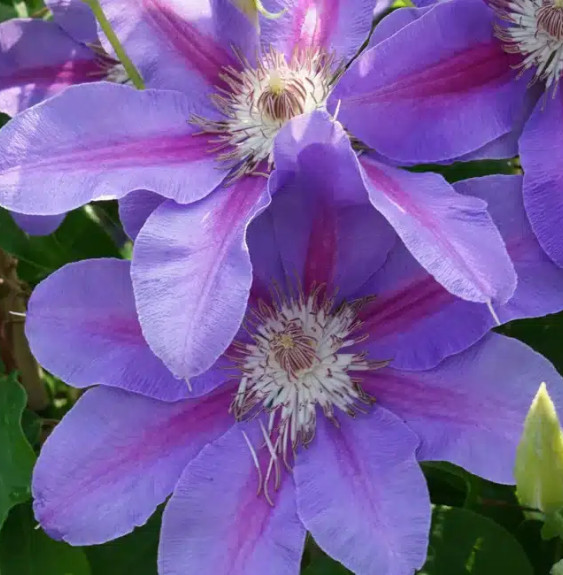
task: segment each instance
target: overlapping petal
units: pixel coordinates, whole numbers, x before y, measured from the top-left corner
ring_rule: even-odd
[[[137,66],[148,86],[155,88],[181,90],[189,96],[194,106],[208,106],[208,96],[220,82],[219,75],[225,66],[240,64],[233,48],[250,60],[254,60],[257,44],[257,29],[247,17],[229,0],[199,0],[192,2],[181,0],[140,0],[133,3],[127,0],[101,0],[102,7],[113,28],[123,44],[129,56]],[[111,53],[111,47],[105,42],[106,49]]]
[[[69,264],[51,275],[35,289],[29,303],[26,321],[26,332],[33,354],[44,367],[71,385],[83,387],[99,384],[118,387],[167,401],[177,400],[188,396],[188,387],[186,383],[175,378],[150,349],[143,337],[136,312],[130,276],[130,263],[124,260],[98,259]]]
[[[464,352],[446,360],[432,370],[416,372],[401,371],[385,368],[367,376],[364,382],[365,389],[376,398],[378,404],[390,410],[404,421],[421,439],[418,455],[419,460],[446,460],[461,466],[473,473],[499,483],[513,483],[514,460],[525,417],[540,381],[546,382],[556,405],[563,405],[563,380],[552,365],[540,355],[518,341],[491,333],[479,343]]]
[[[270,506],[264,497],[257,495],[258,474],[250,451],[242,434],[241,427],[237,425],[212,444],[202,450],[198,457],[192,461],[181,478],[164,513],[159,554],[159,572],[163,575],[182,575],[188,565],[194,573],[212,573],[216,575],[246,575],[252,573],[270,573],[278,575],[293,575],[298,574],[306,531],[297,518],[294,487],[290,477],[286,473],[280,490],[275,494],[275,506]]]
[[[403,245],[398,243],[391,252],[384,266],[354,296],[374,295],[378,297],[361,312],[365,328],[370,334],[370,340],[362,345],[373,358],[392,360],[392,366],[398,369],[430,369],[446,357],[463,351],[483,337],[496,323],[487,306],[462,300],[449,293],[418,264]],[[563,271],[550,261],[539,245],[527,220],[522,200],[522,178],[518,176],[491,176],[455,183],[456,192],[478,197],[488,202],[488,209],[504,240],[518,276],[518,283],[514,296],[505,304],[494,308],[502,323],[516,319],[541,316],[563,310]]]
[[[132,264],[132,275],[136,301],[143,332],[152,349],[178,377],[189,378],[207,370],[229,345],[239,328],[244,315],[251,284],[251,264],[245,238],[247,225],[269,202],[266,180],[261,177],[249,176],[238,180],[229,186],[219,188],[202,201],[186,206],[181,206],[171,201],[165,202],[152,214],[137,237]]]
[[[330,290],[337,286],[341,295],[349,294],[363,284],[375,270],[381,266],[395,241],[393,230],[371,206],[359,172],[359,167],[347,136],[338,123],[334,122],[322,111],[293,120],[278,136],[275,147],[276,172],[273,187],[275,195],[269,211],[277,243],[276,247],[287,277],[300,276],[306,289],[314,285],[326,284]],[[331,166],[330,172],[325,168]]]
[[[105,83],[70,87],[55,97],[19,114],[0,131],[0,147],[4,151],[0,161],[0,205],[21,213],[44,215],[58,214],[97,199],[117,199],[134,190],[147,189],[181,202],[194,201],[205,196],[221,182],[225,173],[209,152],[206,136],[194,136],[196,128],[188,123],[192,109],[187,98],[178,92],[166,91],[138,91],[127,86]]]
[[[284,12],[280,17],[273,19],[264,19],[261,23],[261,40],[265,47],[273,46],[290,57],[298,51],[313,50],[323,50],[335,56],[336,63],[347,62],[357,53],[369,34],[376,4],[375,0],[271,0],[267,5],[269,10],[274,13]]]
[[[95,18],[87,3],[82,0],[45,0],[45,4],[52,12],[54,21],[76,40],[83,43],[96,43],[98,39],[97,32],[97,27]]]
[[[439,5],[362,55],[344,75],[333,93],[331,107],[341,102],[339,117],[348,130],[382,154],[395,160],[407,163],[444,161],[472,152],[511,130],[515,119],[520,112],[526,87],[526,82],[516,82],[509,58],[494,35],[492,11],[486,4],[475,0],[453,0]]]
[[[188,462],[209,442],[223,434],[233,422],[228,410],[232,390],[225,388],[203,400],[165,403],[117,389],[95,388],[85,394],[55,429],[43,447],[33,477],[34,506],[36,517],[52,538],[64,540],[74,545],[91,545],[113,539],[132,531],[134,527],[144,524],[157,507],[171,492]]]
[[[496,301],[504,304],[511,296],[516,286],[516,276],[501,236],[487,212],[485,202],[472,197],[458,195],[441,176],[429,173],[415,174],[382,164],[365,154],[361,160],[371,202],[387,218],[412,254],[446,289],[461,298],[471,301],[485,302]]]
[[[119,201],[119,214],[120,220],[125,231],[130,238],[134,240],[150,215],[152,214],[157,207],[165,201],[165,198],[158,194],[147,190],[137,190],[127,195]]]
[[[396,417],[382,408],[375,408],[370,414],[351,420],[345,416],[339,419],[340,429],[322,417],[318,419],[315,441],[307,451],[298,455],[294,474],[296,485],[299,516],[318,544],[329,554],[357,574],[385,573],[389,575],[409,575],[423,564],[426,556],[430,518],[430,501],[424,478],[415,458],[418,441],[415,435]]]
[[[12,217],[18,226],[24,231],[30,235],[37,236],[45,236],[54,232],[59,226],[65,218],[66,214],[62,214],[50,216],[33,216],[11,212]]]
[[[541,245],[549,255],[559,266],[563,267],[563,235],[560,224],[563,220],[563,174],[560,168],[563,157],[563,147],[559,128],[563,122],[563,99],[560,92],[554,99],[541,99],[536,106],[520,140],[520,153],[524,174],[524,200],[529,219]]]
[[[58,26],[52,22],[28,19],[14,19],[0,23],[0,111],[13,116],[19,112],[61,91],[67,87],[76,84],[96,81],[104,78],[107,71],[102,60],[94,51],[78,42],[68,35]]]

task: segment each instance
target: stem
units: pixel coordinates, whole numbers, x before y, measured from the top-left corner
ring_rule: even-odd
[[[14,0],[13,3],[14,8],[18,17],[21,18],[28,18],[29,14],[27,6],[24,0]]]
[[[135,87],[142,90],[145,86],[142,78],[138,71],[126,53],[116,34],[113,30],[100,5],[99,0],[83,0],[93,11],[94,15],[111,45],[117,57],[125,69],[128,75]]]
[[[49,396],[43,383],[41,369],[31,353],[24,331],[24,320],[19,316],[12,313],[25,314],[26,308],[26,300],[22,283],[17,276],[17,260],[0,249],[0,354],[8,372],[15,370],[19,371],[19,379],[27,394],[29,407],[35,411],[41,411],[49,405]]]

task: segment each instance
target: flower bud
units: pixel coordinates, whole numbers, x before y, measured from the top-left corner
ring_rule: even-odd
[[[517,497],[523,506],[540,510],[547,515],[555,512],[563,507],[563,435],[555,408],[544,383],[542,383],[532,403],[524,424],[524,430],[517,451],[515,471]]]

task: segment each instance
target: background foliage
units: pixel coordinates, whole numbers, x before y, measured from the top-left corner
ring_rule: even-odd
[[[8,212],[0,209],[0,355],[4,360],[0,367],[0,575],[156,575],[156,557],[160,519],[160,510],[143,526],[130,535],[106,544],[87,548],[76,548],[51,540],[36,524],[32,512],[30,487],[32,467],[43,442],[53,427],[78,398],[79,393],[32,364],[31,371],[37,377],[25,377],[30,368],[10,361],[13,341],[5,335],[9,333],[23,333],[22,319],[7,313],[3,303],[17,291],[17,297],[25,298],[39,281],[66,263],[92,257],[129,257],[131,246],[121,228],[114,202],[89,206],[70,213],[61,227],[49,237],[31,238],[16,226]],[[423,464],[434,506],[429,557],[420,575],[546,575],[563,554],[560,539],[541,540],[541,522],[526,519],[516,500],[513,487],[492,484],[449,464],[436,462]],[[505,334],[520,339],[545,355],[563,374],[563,313],[540,319],[514,322],[501,328]],[[519,168],[515,161],[458,163],[449,167],[427,166],[416,169],[438,171],[451,181],[494,173],[516,173]],[[328,557],[308,538],[302,571],[306,575],[345,575],[348,571]],[[24,16],[44,16],[42,0],[0,0],[0,20]],[[5,278],[10,275],[17,280],[6,287]],[[9,118],[0,115],[0,126]]]

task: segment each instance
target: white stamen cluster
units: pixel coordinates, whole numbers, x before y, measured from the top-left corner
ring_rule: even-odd
[[[508,53],[521,54],[523,58],[520,64],[521,70],[535,69],[534,80],[546,81],[546,89],[553,87],[555,92],[563,70],[563,0],[497,0],[495,7],[501,18],[509,23],[508,25],[496,25],[496,34],[504,43],[504,48]]]
[[[242,375],[237,393],[230,408],[238,421],[267,414],[268,420],[267,426],[262,426],[265,444],[269,450],[270,460],[264,481],[261,474],[260,483],[269,502],[268,486],[272,473],[275,472],[275,487],[279,486],[279,460],[283,462],[288,469],[299,445],[306,446],[314,439],[318,405],[327,418],[337,425],[336,409],[353,417],[358,413],[365,413],[374,400],[361,389],[359,380],[352,377],[351,372],[364,372],[382,367],[388,363],[368,361],[364,354],[346,353],[346,349],[364,340],[354,336],[361,324],[356,313],[366,300],[334,305],[334,300],[321,295],[322,288],[318,288],[307,298],[302,293],[288,299],[278,295],[271,306],[261,302],[250,320],[253,325],[248,327],[254,343],[237,345],[238,355],[237,359]],[[256,466],[260,469],[255,455]]]
[[[332,67],[333,59],[322,52],[308,50],[297,52],[289,62],[283,54],[272,48],[263,55],[255,68],[241,57],[242,68],[226,67],[220,77],[224,87],[217,87],[218,92],[211,96],[224,119],[213,121],[197,116],[191,120],[201,128],[203,133],[217,134],[215,152],[219,152],[219,160],[237,168],[235,176],[254,172],[263,161],[269,169],[272,165],[272,150],[274,138],[283,125],[292,118],[324,107],[334,78]]]

